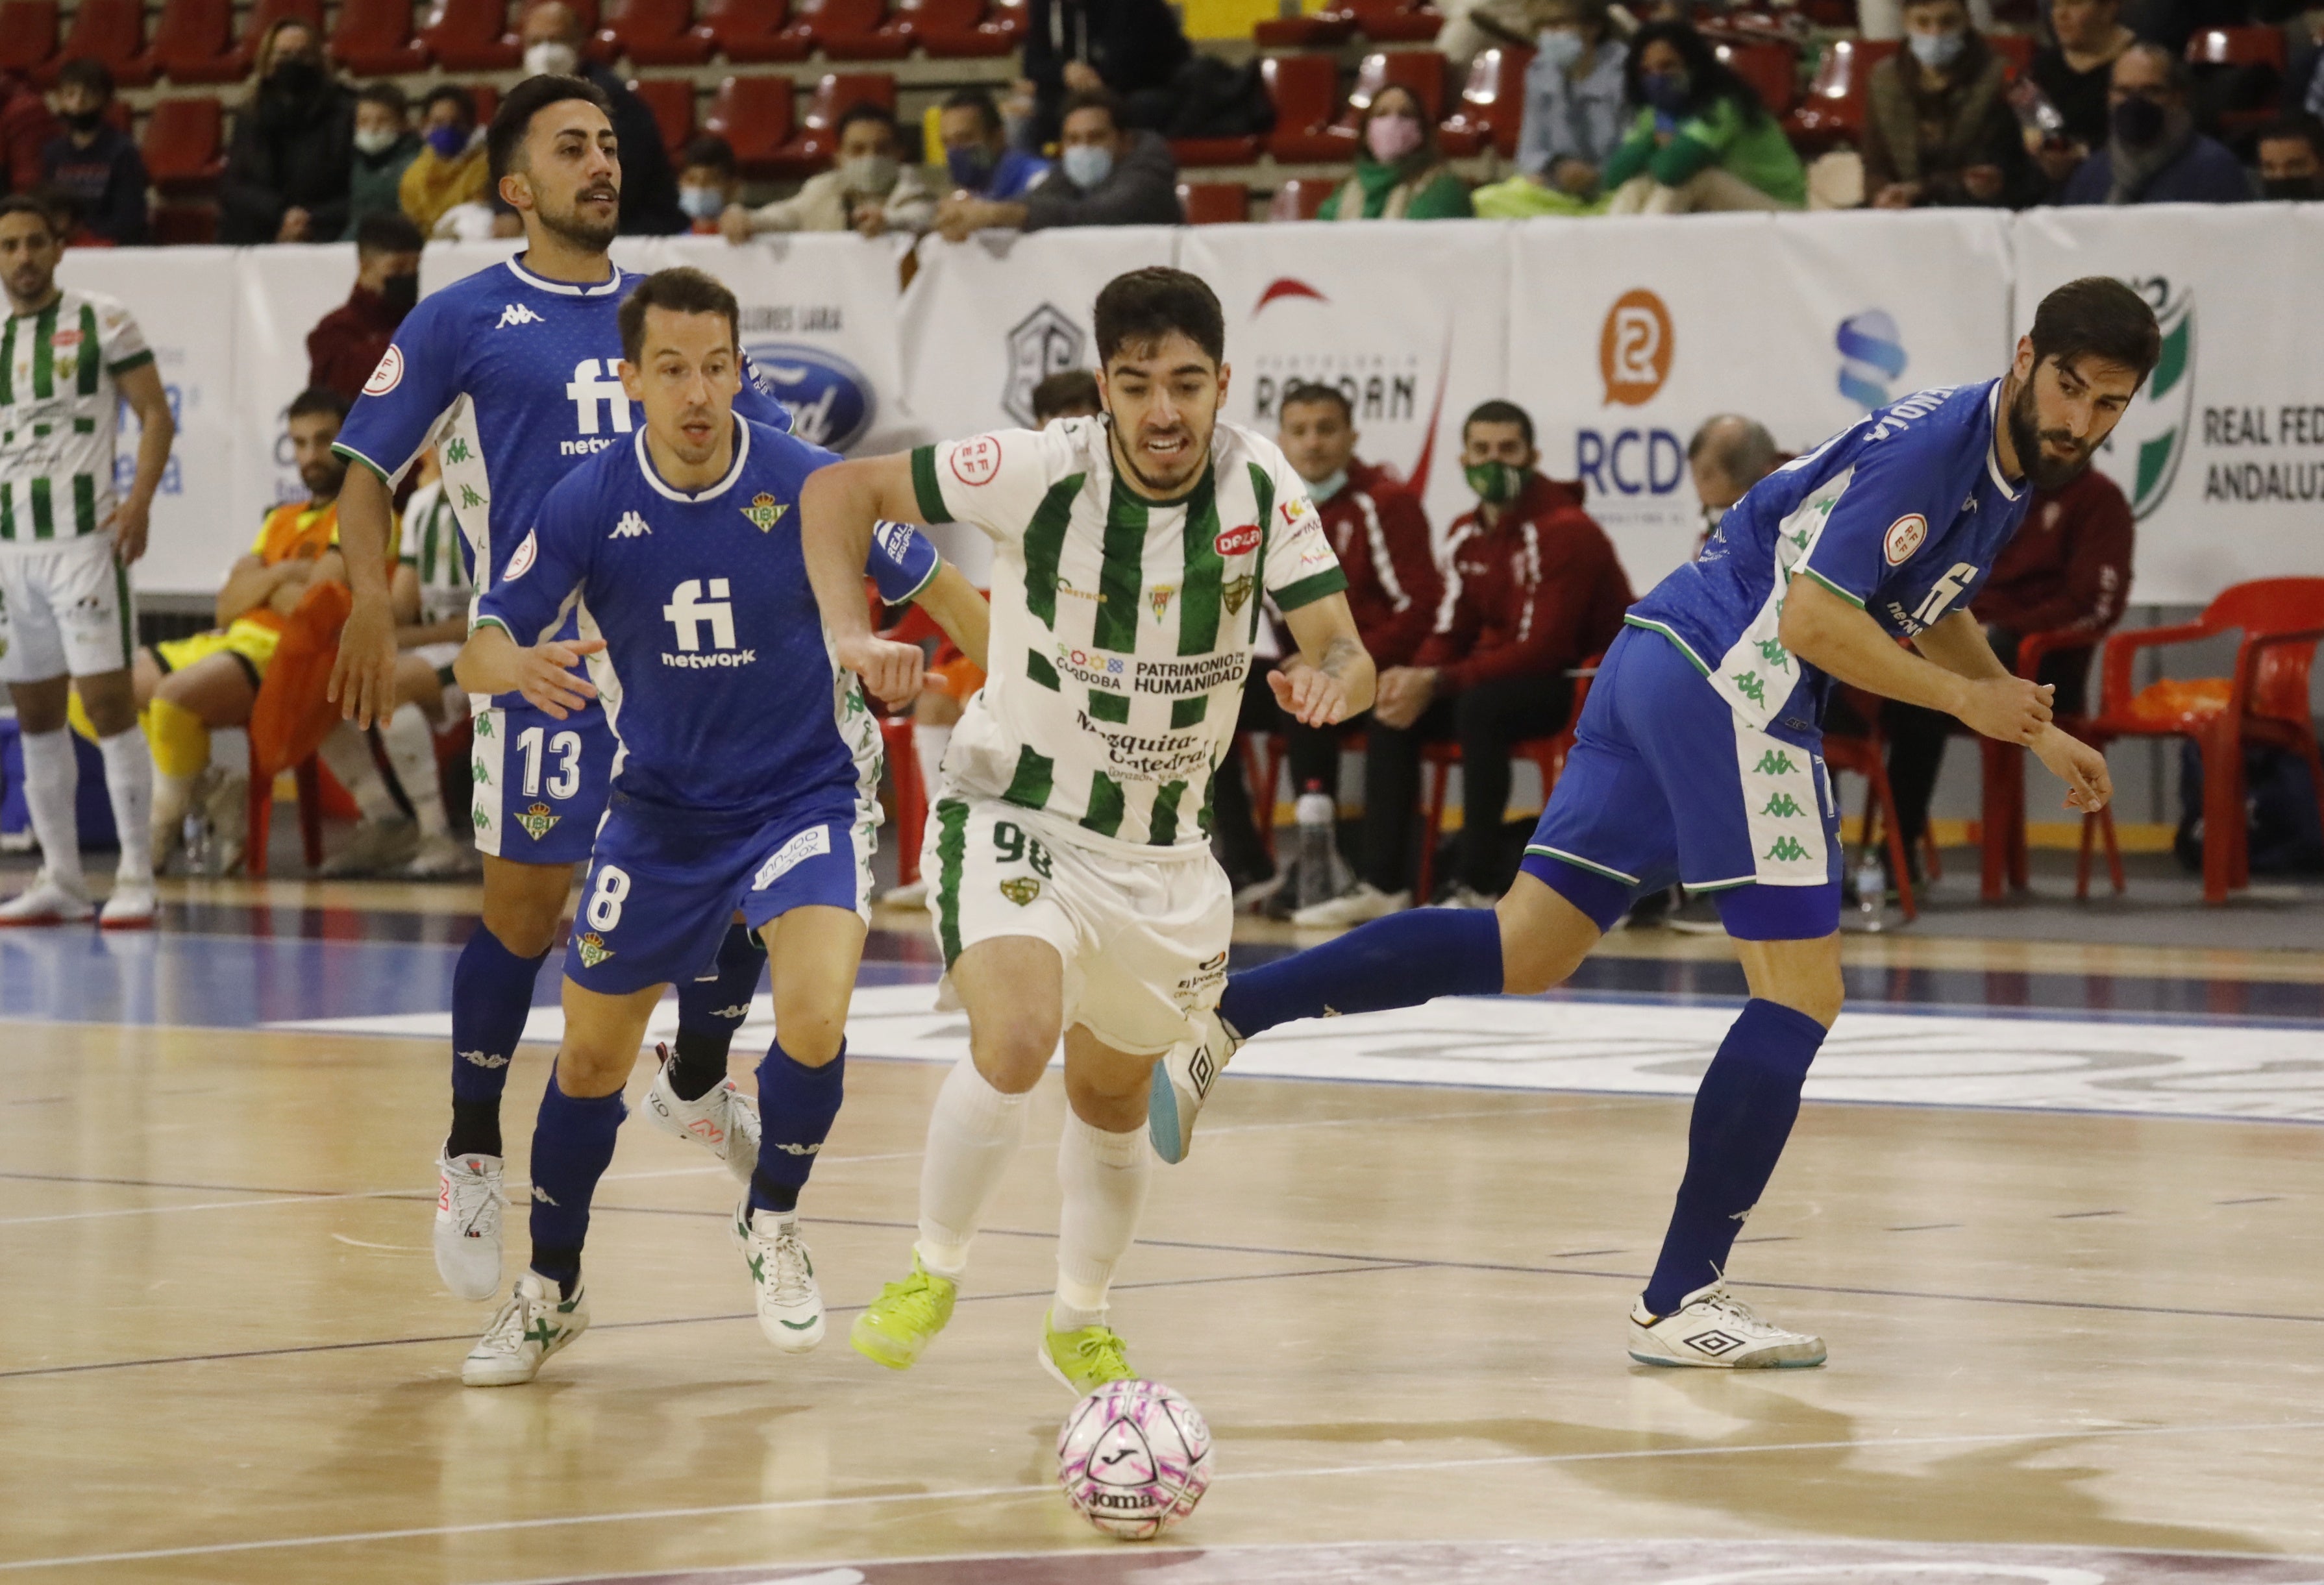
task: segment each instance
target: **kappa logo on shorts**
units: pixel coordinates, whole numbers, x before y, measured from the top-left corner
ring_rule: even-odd
[[[764,890],[777,879],[809,858],[827,854],[832,851],[828,826],[819,825],[799,833],[786,841],[766,862],[754,877],[752,890]]]
[[[1038,898],[1042,888],[1039,880],[1026,877],[1012,877],[999,882],[999,889],[1006,899],[1021,908],[1028,906]]]
[[[600,935],[592,931],[578,937],[576,945],[585,967],[593,969],[616,954],[614,949],[607,947]]]
[[[544,840],[553,827],[561,820],[562,816],[553,812],[546,803],[535,802],[528,808],[512,816],[516,824],[536,842]]]

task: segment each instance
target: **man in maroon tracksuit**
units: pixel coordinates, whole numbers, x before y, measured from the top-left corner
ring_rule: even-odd
[[[2036,680],[2056,687],[2052,707],[2060,718],[2084,714],[2092,651],[2124,613],[2133,567],[2134,517],[2121,489],[2101,472],[2089,468],[2061,490],[2038,492],[2024,523],[1997,560],[1973,607],[1998,658],[2014,668],[2020,640],[2034,633],[2066,631],[2076,635],[2072,647],[2051,650]],[[1945,745],[1954,723],[1949,715],[1891,701],[1881,716],[1889,742],[1888,769],[1901,834],[1911,865],[1917,871],[1922,835]]]
[[[1573,692],[1567,670],[1609,644],[1633,596],[1613,548],[1572,491],[1539,475],[1532,419],[1514,403],[1494,400],[1477,408],[1464,423],[1462,465],[1480,506],[1453,523],[1448,543],[1447,590],[1436,628],[1406,666],[1381,661],[1379,689],[1368,727],[1362,879],[1354,892],[1293,916],[1300,924],[1356,924],[1411,905],[1412,831],[1424,742],[1450,739],[1462,747],[1464,812],[1452,900],[1464,906],[1489,906],[1507,881],[1499,843],[1510,787],[1510,750],[1520,740],[1554,734],[1565,725]]]

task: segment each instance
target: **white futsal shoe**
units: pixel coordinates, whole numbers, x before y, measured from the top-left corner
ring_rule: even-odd
[[[760,1148],[761,1123],[752,1098],[742,1094],[730,1077],[692,1101],[678,1097],[669,1081],[671,1049],[663,1043],[657,1046],[658,1071],[646,1098],[648,1115],[660,1131],[705,1146],[746,1189],[754,1172]]]
[[[96,913],[95,906],[88,898],[52,880],[45,869],[38,872],[32,885],[22,893],[0,905],[0,926],[47,926],[86,922]]]
[[[446,1287],[457,1297],[475,1303],[489,1298],[497,1291],[503,1258],[503,1163],[500,1156],[470,1153],[456,1158],[438,1156],[439,1196],[435,1218],[433,1243],[437,1268]]]
[[[589,1323],[585,1288],[577,1281],[571,1298],[562,1298],[557,1282],[528,1270],[516,1282],[512,1295],[463,1363],[462,1382],[474,1387],[517,1385],[531,1382],[546,1359],[584,1333]]]
[[[1639,1300],[1630,1315],[1628,1355],[1636,1361],[1651,1366],[1747,1369],[1812,1368],[1824,1364],[1828,1352],[1821,1338],[1784,1329],[1758,1316],[1748,1305],[1728,1292],[1722,1280],[1688,1295],[1674,1313],[1656,1319]]]
[[[1412,908],[1414,899],[1410,891],[1384,892],[1368,882],[1362,882],[1344,895],[1294,911],[1289,919],[1294,926],[1305,928],[1345,928],[1365,924]]]
[[[1178,1164],[1188,1155],[1196,1118],[1227,1064],[1241,1043],[1214,1009],[1202,1009],[1190,1016],[1194,1038],[1181,1042],[1156,1062],[1149,1086],[1149,1140],[1154,1150],[1167,1164]]]
[[[797,1218],[769,1210],[752,1211],[747,1189],[736,1209],[731,1232],[746,1260],[755,1290],[756,1311],[762,1332],[778,1350],[790,1354],[812,1351],[823,1340],[825,1332],[824,1304],[807,1247],[799,1234]]]
[[[150,878],[134,880],[118,880],[100,910],[98,920],[101,928],[111,930],[152,928],[158,907],[155,884]]]

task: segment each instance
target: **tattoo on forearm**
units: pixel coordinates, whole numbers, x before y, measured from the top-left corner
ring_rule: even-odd
[[[1327,648],[1317,668],[1335,678],[1342,678],[1346,668],[1366,654],[1359,639],[1351,636],[1342,636],[1334,639]]]

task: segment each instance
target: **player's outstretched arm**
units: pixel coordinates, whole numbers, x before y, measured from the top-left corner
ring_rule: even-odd
[[[396,627],[387,581],[387,548],[392,523],[392,502],[387,484],[369,465],[355,461],[349,465],[338,500],[338,533],[353,600],[351,613],[343,627],[327,696],[341,705],[343,716],[364,728],[392,713],[395,705]]]
[[[479,622],[454,662],[455,679],[467,692],[495,695],[515,692],[555,719],[562,720],[597,696],[594,686],[570,670],[584,657],[605,648],[604,640],[547,641],[528,648],[518,645],[496,619]]]
[[[1778,636],[1786,650],[1841,681],[1892,698],[1950,714],[1976,731],[2001,742],[2031,744],[2051,719],[2050,689],[2008,675],[1966,677],[1902,649],[1867,612],[1810,576],[1794,576],[1788,585]]]
[[[1304,724],[1314,726],[1335,724],[1372,707],[1376,686],[1376,668],[1362,644],[1344,593],[1337,593],[1304,604],[1285,615],[1300,653],[1268,679],[1281,706]]]
[[[924,659],[917,646],[881,640],[872,632],[862,580],[877,518],[916,523],[924,521],[913,488],[908,453],[839,462],[809,475],[800,493],[802,553],[822,618],[839,663],[858,674],[867,689],[891,707],[907,704],[917,695],[923,677]]]
[[[987,668],[991,616],[989,602],[956,567],[945,561],[915,602],[980,670]]]
[[[2054,724],[2045,723],[2025,744],[2046,767],[2069,785],[2064,806],[2093,813],[2111,800],[2110,777],[2103,753],[2059,730]],[[1973,681],[2013,677],[1991,647],[1982,625],[1970,612],[1956,612],[1929,628],[1914,640],[1915,647],[1933,664]],[[2046,687],[2040,691],[2046,703],[2052,691]]]

